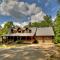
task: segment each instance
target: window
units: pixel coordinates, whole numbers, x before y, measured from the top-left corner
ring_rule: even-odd
[[[29,34],[30,33],[33,31],[29,30]]]
[[[12,34],[14,32],[12,28],[11,31]]]

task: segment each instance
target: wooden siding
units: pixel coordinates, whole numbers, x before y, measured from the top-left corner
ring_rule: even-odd
[[[53,37],[51,36],[37,36],[36,39],[37,39],[39,43],[46,43],[44,42],[51,43],[53,41]]]

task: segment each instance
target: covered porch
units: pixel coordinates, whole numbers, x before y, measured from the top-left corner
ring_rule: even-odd
[[[8,34],[1,36],[2,38],[2,43],[8,43],[10,41],[15,42],[19,40],[19,41],[23,41],[23,44],[25,41],[25,43],[29,42],[27,43],[31,42],[31,44],[34,40],[34,35],[30,33],[31,34],[26,33],[28,34],[23,34],[23,35],[19,33],[20,34]]]

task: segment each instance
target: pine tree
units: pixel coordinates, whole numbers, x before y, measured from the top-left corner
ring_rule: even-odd
[[[54,26],[55,30],[55,41],[56,43],[60,43],[60,11],[58,11],[55,22],[55,28]]]

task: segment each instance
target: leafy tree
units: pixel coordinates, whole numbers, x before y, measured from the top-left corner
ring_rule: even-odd
[[[31,24],[31,27],[49,27],[49,23],[46,22],[46,21],[43,21],[39,22],[35,22]]]
[[[39,24],[41,23],[37,22],[35,22],[31,24],[31,27],[39,27],[40,25]]]
[[[53,26],[53,25],[52,21],[51,16],[46,15],[45,17],[44,15],[44,21],[39,22],[35,22],[31,23],[31,22],[27,25],[23,27],[46,27]]]
[[[53,26],[51,16],[46,15],[45,17],[44,15],[44,19],[45,21],[48,25],[49,26]]]
[[[13,22],[11,21],[9,21],[5,23],[4,28],[9,28],[13,26]]]
[[[6,34],[9,33],[10,28],[15,25],[13,25],[13,22],[9,21],[5,23],[4,28],[2,28],[1,32],[0,30],[0,35]]]
[[[31,23],[31,27],[46,27],[53,26],[51,17],[47,15],[45,16],[44,17],[44,21]]]
[[[54,26],[55,30],[55,41],[56,43],[60,43],[60,11],[58,11],[57,14],[55,22],[55,28]]]

